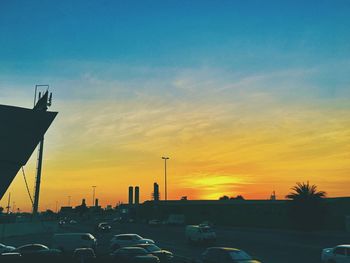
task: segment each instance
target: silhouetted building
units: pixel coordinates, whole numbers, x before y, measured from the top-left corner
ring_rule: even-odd
[[[159,201],[160,197],[159,190],[159,186],[155,181],[154,186],[154,190],[152,196],[154,201]]]
[[[81,206],[86,206],[86,200],[84,199],[82,199],[82,203]]]
[[[98,207],[99,205],[99,201],[97,197],[95,200],[95,207]]]
[[[139,204],[139,199],[140,201],[139,196],[139,186],[136,186],[135,189],[135,200],[134,200],[136,205]]]
[[[133,204],[133,187],[131,186],[129,186],[129,203],[128,201],[129,205],[131,205]]]

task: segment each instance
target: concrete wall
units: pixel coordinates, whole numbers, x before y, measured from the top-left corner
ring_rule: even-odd
[[[18,236],[30,234],[43,233],[48,233],[55,232],[57,229],[57,222],[26,222],[24,223],[14,223],[0,224],[0,238],[4,238],[12,236]]]

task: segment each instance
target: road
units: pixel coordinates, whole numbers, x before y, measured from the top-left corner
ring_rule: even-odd
[[[322,248],[329,247],[350,242],[350,234],[321,233],[306,233],[276,230],[247,229],[243,229],[224,227],[217,227],[215,230],[217,234],[217,246],[237,247],[244,250],[250,254],[255,258],[265,263],[320,263],[320,255]],[[156,241],[159,246],[172,252],[179,256],[193,259],[197,259],[206,247],[188,245],[185,239],[184,230],[184,226],[151,226],[143,224],[130,223],[124,224],[115,224],[111,233],[100,234],[93,231],[93,224],[89,224],[85,223],[59,230],[63,232],[89,232],[95,235],[99,244],[97,254],[103,254],[108,253],[109,241],[113,234],[124,233],[136,233],[146,238],[150,238]],[[9,245],[19,246],[24,244],[33,243],[41,243],[50,246],[52,238],[52,233],[46,233],[47,234],[21,236],[19,237],[6,238],[3,242]]]

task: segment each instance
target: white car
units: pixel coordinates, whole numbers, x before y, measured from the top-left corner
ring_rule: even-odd
[[[154,241],[150,239],[146,239],[136,234],[120,234],[118,235],[114,235],[110,242],[110,247],[113,251],[119,248],[124,247],[128,247],[140,244],[152,244],[156,243]]]
[[[0,254],[5,253],[11,252],[15,250],[16,248],[12,246],[7,246],[1,243],[0,244]]]
[[[350,245],[338,245],[338,246],[331,248],[326,248],[322,250],[321,260],[325,263],[350,263]]]

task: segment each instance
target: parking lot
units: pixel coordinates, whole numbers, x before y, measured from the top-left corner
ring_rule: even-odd
[[[319,263],[322,248],[329,247],[344,243],[349,243],[350,238],[348,234],[334,233],[304,233],[287,231],[252,229],[243,229],[223,227],[216,227],[215,230],[217,234],[217,246],[233,247],[243,249],[255,258],[263,262],[270,263]],[[176,261],[181,262],[191,261],[199,258],[201,254],[205,249],[205,246],[195,245],[190,245],[186,240],[184,230],[184,226],[170,226],[166,225],[152,226],[145,224],[132,223],[116,224],[112,224],[112,231],[108,233],[100,233],[95,231],[93,222],[86,222],[85,223],[65,227],[58,230],[61,232],[90,232],[98,239],[98,246],[96,252],[99,256],[108,254],[110,252],[109,247],[110,240],[114,234],[125,233],[136,233],[146,238],[153,239],[159,247],[173,252],[176,256]],[[2,242],[8,245],[18,246],[30,243],[39,243],[44,244],[50,247],[52,242],[52,233],[40,234],[12,237],[7,238]]]

